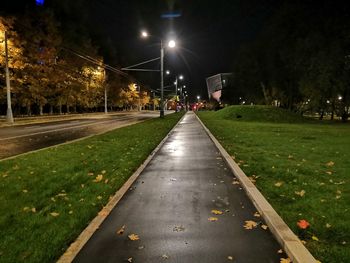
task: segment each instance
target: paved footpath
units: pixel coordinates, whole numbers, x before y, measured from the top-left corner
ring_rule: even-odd
[[[162,147],[126,194],[76,257],[74,262],[146,262],[152,263],[163,262],[194,263],[245,262],[259,263],[272,262],[280,262],[280,258],[287,256],[277,253],[280,247],[270,232],[259,227],[247,231],[243,226],[248,219],[259,222],[260,218],[254,216],[256,209],[238,184],[232,184],[234,176],[225,163],[217,149],[208,136],[193,113],[189,111],[175,129]],[[139,235],[139,240],[132,241],[127,237],[132,234]],[[116,232],[125,224],[125,232],[119,236]],[[212,210],[223,211],[222,215],[212,215]],[[218,221],[209,221],[209,217],[216,217]]]

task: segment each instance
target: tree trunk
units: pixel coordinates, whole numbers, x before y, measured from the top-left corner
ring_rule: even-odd
[[[43,114],[43,106],[41,103],[39,106],[39,115],[42,116]]]
[[[66,113],[69,114],[70,112],[70,106],[68,104],[66,105],[67,111]]]
[[[52,115],[53,115],[53,106],[54,105],[50,104],[50,109],[49,114]]]
[[[323,120],[324,115],[324,111],[322,108],[321,113],[319,119],[319,120]]]
[[[59,106],[59,114],[62,115],[62,103],[60,101]]]
[[[31,107],[28,103],[26,106],[27,115],[30,116],[31,116]]]

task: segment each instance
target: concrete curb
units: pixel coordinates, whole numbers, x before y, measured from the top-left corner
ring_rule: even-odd
[[[154,156],[160,149],[173,131],[183,119],[185,115],[181,117],[181,118],[169,132],[141,165],[116,193],[110,200],[107,204],[90,223],[83,231],[79,236],[69,247],[63,255],[59,258],[58,263],[69,263],[73,261],[76,256],[103,222],[113,209],[114,208],[136,180]]]
[[[196,114],[197,118],[210,138],[216,146],[230,168],[241,184],[241,185],[259,212],[266,222],[270,230],[293,263],[316,263],[317,261],[302,243],[299,239],[290,229],[287,225],[268,202],[256,187],[249,179],[242,170],[221,145],[199,118]]]

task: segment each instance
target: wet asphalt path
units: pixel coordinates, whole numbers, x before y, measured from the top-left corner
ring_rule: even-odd
[[[225,163],[220,154],[191,111],[190,111],[172,133],[163,146],[146,168],[141,175],[77,256],[73,262],[129,262],[153,263],[159,262],[197,263],[240,262],[250,263],[280,262],[280,258],[286,256],[276,252],[281,248],[268,230],[264,230],[259,226],[251,230],[246,230],[243,226],[246,220],[251,220],[262,223],[260,218],[254,216],[256,210],[238,183],[233,185],[234,176]],[[137,234],[140,240],[132,241],[127,237],[131,234]],[[125,225],[125,233],[119,236],[116,231]],[[211,214],[213,209],[223,211],[222,215]],[[209,221],[209,217],[215,217],[219,220],[213,222]]]
[[[132,112],[128,113],[123,113],[112,115],[100,115],[96,117],[82,118],[42,123],[31,124],[0,128],[0,159],[6,158],[27,152],[51,146],[96,134],[117,128],[128,123],[132,123],[142,121],[159,116],[159,112]]]

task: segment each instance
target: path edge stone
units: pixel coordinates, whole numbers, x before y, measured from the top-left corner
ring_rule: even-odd
[[[196,114],[196,117],[201,124],[203,128],[213,142],[232,171],[235,176],[239,180],[241,185],[256,208],[266,222],[271,232],[292,261],[294,263],[314,263],[318,262],[295,234],[291,230],[288,226],[273,208],[261,193],[237,164],[204,124]]]
[[[149,163],[164,144],[170,135],[183,119],[185,115],[183,115],[180,119],[174,126],[157,146],[146,159],[121,187],[119,189],[106,205],[81,233],[78,237],[68,248],[64,253],[57,261],[57,263],[71,263],[83,247],[97,230],[99,227],[114,208],[136,180]]]

